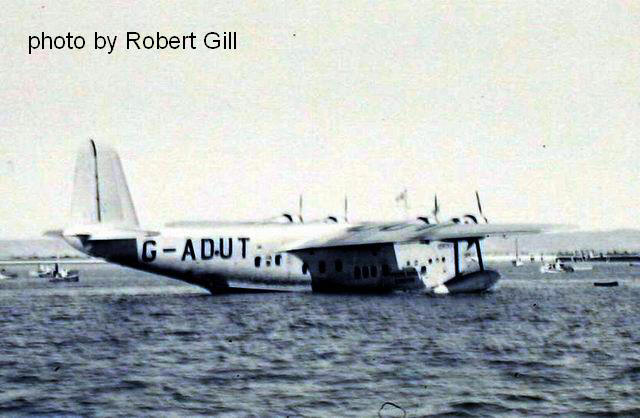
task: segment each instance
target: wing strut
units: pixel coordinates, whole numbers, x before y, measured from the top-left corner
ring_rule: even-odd
[[[454,253],[454,267],[455,277],[459,276],[460,272],[459,263],[460,254],[459,253],[459,241],[453,241]]]
[[[478,260],[480,271],[484,271],[484,267],[481,250],[480,245],[480,240],[478,239],[476,239],[473,241],[476,247],[477,251]]]

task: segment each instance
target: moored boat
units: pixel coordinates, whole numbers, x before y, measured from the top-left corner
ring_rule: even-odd
[[[52,276],[49,280],[49,282],[79,282],[79,272],[76,270],[70,270],[60,269],[58,263],[56,263],[53,269]]]
[[[553,263],[543,264],[540,268],[540,273],[560,273],[573,272],[574,270],[572,266],[569,266],[556,260],[557,261]]]
[[[591,264],[579,263],[574,263],[576,264],[572,264],[571,267],[573,270],[574,271],[589,271],[593,270],[593,266]]]
[[[619,285],[618,282],[619,281],[612,281],[608,282],[593,282],[594,286],[599,287],[615,287]]]
[[[518,267],[523,266],[524,263],[523,262],[520,258],[519,253],[518,243],[518,239],[516,237],[515,242],[515,258],[516,259],[512,260],[512,264],[514,267]]]
[[[40,264],[37,270],[33,270],[29,272],[29,276],[31,277],[44,278],[52,278],[54,269],[53,267],[42,264]]]
[[[14,273],[8,272],[4,269],[3,268],[0,272],[0,280],[11,279],[17,278],[17,273]]]

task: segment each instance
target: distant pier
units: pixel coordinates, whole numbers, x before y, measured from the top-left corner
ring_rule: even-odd
[[[605,255],[601,254],[596,256],[558,256],[557,260],[561,262],[602,262],[606,263],[615,262],[621,262],[625,263],[636,262],[640,262],[640,255],[634,254],[607,254]]]

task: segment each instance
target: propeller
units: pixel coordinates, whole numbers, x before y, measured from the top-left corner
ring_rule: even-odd
[[[301,223],[304,223],[302,214],[303,210],[303,196],[301,193],[299,196],[299,208],[298,217]]]
[[[432,212],[433,215],[435,219],[436,223],[439,223],[438,217],[439,209],[437,198],[437,194],[435,194],[434,197],[434,208]]]
[[[482,216],[486,223],[489,223],[487,218],[486,217],[483,213],[482,209],[481,202],[478,191],[475,192],[478,207],[479,213]]]
[[[348,222],[348,199],[347,195],[345,195],[344,200],[344,221],[347,222]]]

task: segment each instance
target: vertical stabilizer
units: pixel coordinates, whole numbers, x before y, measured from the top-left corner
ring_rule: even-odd
[[[80,149],[76,162],[72,208],[72,225],[81,225],[104,224],[116,227],[138,227],[138,221],[119,157],[115,151],[109,146],[96,144],[92,139]]]

